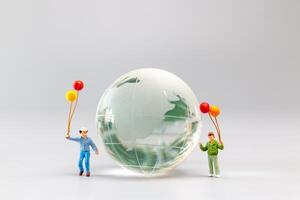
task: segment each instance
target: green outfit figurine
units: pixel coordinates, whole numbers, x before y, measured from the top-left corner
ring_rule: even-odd
[[[219,140],[219,142],[216,140],[215,139],[214,133],[210,132],[208,134],[209,141],[203,146],[200,142],[200,149],[203,151],[207,151],[208,155],[209,171],[209,176],[212,177],[214,173],[216,177],[220,177],[220,171],[218,161],[218,149],[223,150],[224,148],[224,146],[222,140]]]

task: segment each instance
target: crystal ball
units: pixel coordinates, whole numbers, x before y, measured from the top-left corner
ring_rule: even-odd
[[[151,68],[142,68],[127,73],[116,80],[104,93],[99,102],[96,113],[96,120],[98,133],[101,137],[107,151],[112,158],[123,167],[144,175],[160,175],[170,171],[180,164],[191,152],[197,144],[201,126],[201,121],[198,106],[198,101],[190,87],[181,79],[172,73],[163,70]]]

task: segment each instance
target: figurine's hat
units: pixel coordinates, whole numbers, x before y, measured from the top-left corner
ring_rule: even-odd
[[[85,132],[89,130],[85,127],[81,127],[80,130],[80,131],[84,131]]]

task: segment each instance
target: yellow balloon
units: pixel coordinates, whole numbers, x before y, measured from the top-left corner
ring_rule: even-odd
[[[210,107],[209,113],[213,116],[216,117],[220,114],[220,110],[217,106],[213,105],[211,106]]]
[[[65,96],[68,101],[72,102],[76,100],[77,98],[77,91],[73,90],[70,90],[66,92]]]

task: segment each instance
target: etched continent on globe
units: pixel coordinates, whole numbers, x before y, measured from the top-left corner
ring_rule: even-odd
[[[186,158],[196,145],[199,135],[201,123],[198,108],[198,101],[194,94],[187,84],[179,78],[173,74],[163,70],[151,68],[145,68],[132,71],[122,76],[113,83],[105,92],[101,98],[97,108],[96,119],[98,132],[102,139],[109,154],[122,166],[133,171],[147,175],[160,175],[174,168]]]

